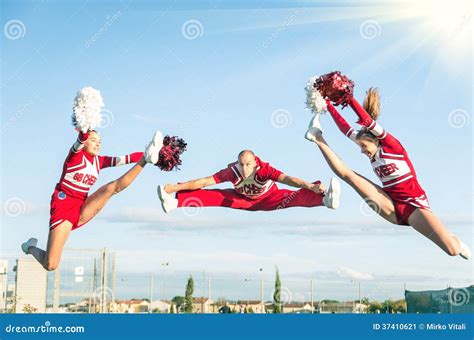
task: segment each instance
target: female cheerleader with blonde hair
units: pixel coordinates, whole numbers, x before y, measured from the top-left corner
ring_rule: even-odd
[[[407,152],[399,141],[376,122],[380,114],[380,99],[378,90],[373,88],[369,89],[362,107],[353,96],[353,82],[339,72],[332,72],[316,79],[312,78],[307,88],[308,94],[308,106],[316,113],[311,121],[305,138],[316,144],[334,173],[353,188],[368,204],[372,209],[389,222],[400,225],[409,225],[436,244],[450,256],[460,256],[465,259],[469,259],[471,255],[469,247],[451,233],[431,210],[426,194],[419,183],[413,165],[410,160]],[[320,113],[328,110],[340,131],[359,146],[361,150],[370,160],[373,170],[383,185],[381,187],[347,167],[328,145],[324,138],[320,123]],[[359,118],[358,123],[363,127],[358,131],[354,130],[332,105],[331,101],[337,105],[350,106],[355,112]]]

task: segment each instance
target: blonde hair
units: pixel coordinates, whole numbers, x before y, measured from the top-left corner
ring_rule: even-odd
[[[365,98],[363,102],[363,107],[371,117],[373,120],[377,120],[380,115],[380,96],[377,88],[372,88],[372,87],[367,90]],[[358,132],[356,136],[356,140],[363,139],[369,140],[377,145],[379,145],[378,137],[374,136],[368,128],[362,127]]]
[[[372,88],[372,87],[367,90],[365,100],[364,98],[363,105],[364,109],[365,109],[372,118],[372,119],[376,120],[379,118],[380,114],[380,97],[379,92],[377,88]]]

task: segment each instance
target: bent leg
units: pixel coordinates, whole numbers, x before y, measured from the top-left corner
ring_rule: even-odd
[[[49,232],[47,247],[46,251],[36,247],[30,247],[29,252],[46,270],[51,271],[56,269],[59,265],[64,246],[71,231],[72,227],[72,223],[68,221],[64,221],[51,230]]]

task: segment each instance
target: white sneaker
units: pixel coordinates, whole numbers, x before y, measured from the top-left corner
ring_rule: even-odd
[[[465,243],[458,239],[459,242],[461,247],[461,252],[460,250],[459,256],[460,256],[465,259],[468,260],[471,258],[471,251],[467,245]]]
[[[156,131],[153,137],[153,138],[146,148],[144,154],[146,162],[149,163],[155,164],[158,162],[159,158],[159,153],[163,145],[163,136],[161,132],[160,131]]]
[[[328,189],[323,199],[323,204],[328,208],[333,209],[337,209],[339,205],[340,194],[341,190],[341,186],[339,182],[336,177],[333,177],[330,182],[329,188]]]
[[[315,142],[316,142],[316,138],[323,133],[320,122],[320,113],[316,113],[311,120],[309,124],[308,129],[305,135],[305,138],[310,141]]]
[[[158,195],[160,199],[162,207],[165,213],[168,213],[178,207],[178,199],[175,198],[174,195],[167,193],[161,185],[158,185],[157,190]]]
[[[29,249],[31,246],[36,247],[38,242],[39,241],[35,238],[30,238],[29,240],[23,243],[22,243],[21,247],[23,251],[26,255],[30,254]]]

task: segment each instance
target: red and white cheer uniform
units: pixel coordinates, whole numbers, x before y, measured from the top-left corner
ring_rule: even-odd
[[[398,140],[379,125],[353,97],[349,104],[359,117],[358,123],[366,127],[379,141],[379,148],[371,160],[372,168],[382,184],[383,189],[393,201],[397,218],[398,224],[403,225],[408,225],[408,217],[418,208],[430,210],[430,206],[425,192],[422,188],[417,179],[415,170],[410,160],[407,152]],[[357,133],[345,120],[338,112],[331,103],[328,102],[328,110],[336,124],[342,133],[355,142],[355,137]]]
[[[279,189],[275,183],[283,172],[274,168],[268,163],[262,161],[255,156],[257,167],[253,175],[248,178],[244,178],[242,170],[238,162],[230,163],[227,168],[221,170],[213,175],[215,183],[232,182],[234,189],[210,189],[186,190],[177,192],[176,197],[178,200],[178,207],[196,206],[207,207],[217,206],[254,211],[266,211],[289,208],[290,207],[313,207],[322,205],[323,195],[308,189],[291,190]]]
[[[72,230],[77,229],[84,224],[78,225],[81,208],[87,197],[90,189],[97,180],[101,169],[111,167],[138,162],[144,153],[137,152],[124,156],[115,157],[103,156],[93,156],[83,150],[88,134],[81,132],[71,149],[64,163],[62,173],[59,181],[56,185],[54,192],[51,199],[50,212],[50,220],[49,225],[51,230],[64,221],[69,221],[73,225]]]

